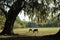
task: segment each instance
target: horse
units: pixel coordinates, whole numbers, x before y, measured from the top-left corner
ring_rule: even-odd
[[[33,33],[37,32],[38,34],[38,29],[34,29],[33,32]]]
[[[29,32],[33,31],[31,30],[33,29],[29,29]]]

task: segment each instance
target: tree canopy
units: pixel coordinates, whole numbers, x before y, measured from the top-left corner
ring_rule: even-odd
[[[60,4],[59,5],[60,1],[58,0],[48,0],[50,1],[46,0],[24,0],[24,6],[22,10],[23,10],[25,15],[28,15],[31,20],[36,22],[39,23],[37,22],[41,23],[42,21],[46,21],[45,22],[49,20],[50,17],[50,20],[56,20],[54,19],[59,20],[59,17],[60,13],[59,15],[60,12],[58,12],[60,9],[59,10]],[[13,4],[15,1],[18,1],[16,0],[1,0],[0,4],[6,6],[10,8]],[[56,19],[57,16],[58,19]],[[35,15],[35,19],[34,17]],[[56,16],[56,14],[57,14],[57,15]],[[55,16],[54,17],[54,15],[55,15]],[[32,19],[32,17],[33,17],[33,18]]]
[[[31,20],[36,22],[37,23],[42,23],[43,21],[47,22],[45,21],[51,21],[58,20],[59,22],[60,18],[59,20],[60,12],[59,13],[60,9],[60,1],[58,0],[0,0],[0,4],[4,7],[2,8],[4,9],[0,8],[3,12],[7,15],[6,20],[3,31],[0,33],[4,34],[8,34],[6,35],[14,33],[13,32],[13,26],[17,16],[19,13],[19,11],[20,13],[22,9],[23,10],[25,15],[28,15]],[[6,10],[3,10],[6,9],[8,8],[9,6],[9,9],[7,13]],[[35,15],[35,19],[34,17]]]

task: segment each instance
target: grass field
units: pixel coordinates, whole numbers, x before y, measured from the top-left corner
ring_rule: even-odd
[[[29,30],[30,28],[18,28],[20,29],[16,29],[12,30],[14,31],[14,33],[23,35],[30,36],[42,36],[47,35],[56,34],[59,30],[60,28],[37,28],[38,29],[38,33],[29,32]],[[31,28],[33,31],[33,29],[37,29],[35,28]]]
[[[43,36],[47,35],[56,34],[59,30],[60,28],[31,28],[33,30],[34,29],[38,29],[38,33],[29,32],[29,30],[30,28],[17,28],[19,29],[15,29],[13,30],[15,34],[17,34],[29,36]]]
[[[15,34],[20,34],[18,35],[9,35],[11,36],[6,35],[2,35],[0,36],[0,40],[59,40],[60,38],[60,36],[56,38],[56,36],[50,36],[51,35],[56,34],[59,30],[60,28],[37,28],[38,30],[40,32],[36,33],[30,32],[29,31],[30,28],[18,28],[19,29],[15,29],[13,30]],[[37,29],[35,28],[31,28],[32,29]],[[1,33],[1,29],[0,31]],[[48,34],[49,36],[47,36]]]

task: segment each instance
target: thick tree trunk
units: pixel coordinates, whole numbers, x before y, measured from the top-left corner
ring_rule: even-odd
[[[3,31],[0,33],[4,35],[4,34],[11,35],[13,32],[13,25],[16,18],[18,14],[22,9],[24,5],[24,3],[23,5],[24,0],[17,0],[12,6],[9,11],[8,14],[8,16],[5,23]]]
[[[58,36],[60,36],[60,30],[55,34]]]

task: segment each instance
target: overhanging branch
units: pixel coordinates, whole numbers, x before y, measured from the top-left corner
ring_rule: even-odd
[[[0,11],[1,10],[4,12],[6,19],[8,14],[6,13],[8,12],[4,10],[4,9],[0,7]]]
[[[0,5],[4,5],[10,8],[11,8],[11,6],[7,4],[0,4]]]

